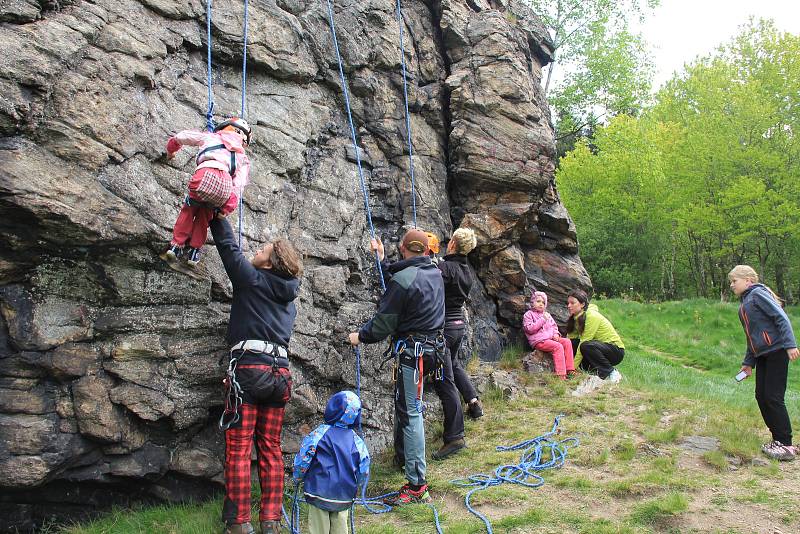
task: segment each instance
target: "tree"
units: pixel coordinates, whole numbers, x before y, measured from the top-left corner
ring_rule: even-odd
[[[623,113],[631,114],[639,110],[648,97],[652,76],[652,69],[644,42],[641,37],[629,31],[628,22],[632,17],[642,17],[646,10],[657,6],[660,0],[528,0],[530,6],[540,17],[548,29],[554,46],[554,60],[548,65],[544,91],[556,112],[556,130],[564,148],[571,148],[577,135],[596,126],[601,119]],[[563,80],[554,83],[554,73],[561,66],[564,70]]]
[[[725,297],[728,271],[734,264],[751,263],[767,282],[790,301],[800,289],[800,271],[794,259],[800,251],[800,108],[800,37],[778,32],[772,23],[760,21],[745,26],[739,35],[715,54],[689,66],[656,94],[655,104],[636,117],[618,116],[595,130],[591,145],[582,140],[563,160],[557,175],[561,195],[576,223],[581,241],[581,255],[598,289],[611,295],[629,292],[631,287],[644,296],[666,298],[690,295]]]

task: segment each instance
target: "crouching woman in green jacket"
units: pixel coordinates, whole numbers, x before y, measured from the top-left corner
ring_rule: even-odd
[[[614,368],[624,359],[624,345],[620,337],[608,319],[599,312],[596,304],[590,304],[588,295],[583,290],[574,290],[569,295],[567,301],[567,308],[570,315],[567,324],[567,337],[572,340],[576,363],[584,370],[591,373],[595,373],[602,379],[615,383],[621,381],[622,375]]]

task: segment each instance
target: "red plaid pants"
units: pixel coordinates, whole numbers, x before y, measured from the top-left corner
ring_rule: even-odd
[[[269,407],[261,405],[243,404],[239,411],[241,419],[235,428],[228,429],[225,433],[226,450],[224,470],[226,493],[223,509],[223,519],[228,525],[249,522],[251,518],[251,453],[254,434],[256,439],[261,495],[260,521],[280,520],[284,485],[284,467],[280,444],[280,438],[285,408]]]
[[[209,223],[215,217],[213,208],[201,206],[189,206],[184,203],[181,207],[179,215],[174,225],[171,244],[181,246],[188,245],[193,248],[202,248],[206,241]],[[212,206],[218,204],[221,208],[229,198],[231,193],[230,177],[223,171],[211,168],[198,168],[191,178],[188,186],[190,198],[203,202],[209,202]],[[201,192],[197,189],[202,184],[206,184],[207,191]],[[223,196],[224,200],[220,201]]]

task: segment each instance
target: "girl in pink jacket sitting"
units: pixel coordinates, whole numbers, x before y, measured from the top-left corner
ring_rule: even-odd
[[[240,196],[249,179],[250,161],[244,151],[251,141],[251,128],[245,120],[233,117],[218,124],[213,132],[190,130],[181,131],[170,138],[167,144],[167,157],[171,160],[183,145],[197,146],[196,169],[188,184],[188,191],[173,229],[173,237],[165,254],[168,260],[174,261],[186,253],[187,264],[193,268],[199,261],[201,249],[206,240],[209,223],[217,212],[226,217],[236,208]],[[189,249],[183,250],[188,243]]]
[[[531,308],[523,315],[523,328],[530,346],[540,351],[552,353],[554,361],[555,373],[564,381],[568,373],[573,374],[575,370],[572,344],[570,340],[560,336],[556,322],[546,310],[547,304],[547,296],[544,292],[534,291],[530,298]]]

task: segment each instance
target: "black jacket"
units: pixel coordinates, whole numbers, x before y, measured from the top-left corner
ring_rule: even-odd
[[[466,256],[458,254],[451,254],[445,256],[438,264],[444,282],[445,292],[445,313],[447,322],[464,319],[463,306],[468,296],[473,283],[473,279],[470,267]]]
[[[778,350],[784,350],[797,347],[793,331],[787,315],[764,284],[754,284],[742,293],[739,311],[739,317],[747,338],[747,347],[743,365],[755,366],[756,357]]]
[[[444,301],[444,286],[441,274],[428,256],[418,256],[399,261],[387,266],[387,289],[380,300],[376,314],[359,331],[359,341],[366,343],[376,343],[390,336],[404,335],[409,333],[430,334],[443,328],[445,312]]]
[[[229,223],[215,218],[209,225],[225,269],[233,285],[233,303],[231,309],[227,335],[227,342],[232,346],[241,341],[248,340],[259,340],[275,342],[287,346],[292,332],[297,312],[293,301],[297,296],[300,284],[297,278],[281,275],[270,269],[256,269],[240,251]]]

